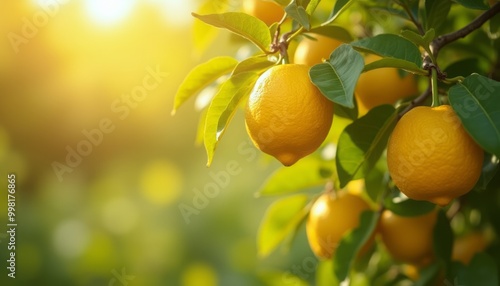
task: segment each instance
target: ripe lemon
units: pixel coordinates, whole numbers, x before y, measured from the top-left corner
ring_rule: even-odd
[[[429,263],[433,257],[433,229],[437,219],[437,211],[432,211],[426,214],[420,216],[408,217],[399,216],[386,209],[381,216],[379,228],[382,241],[393,258],[402,262],[410,263],[419,266]]]
[[[333,120],[333,102],[324,97],[318,89],[310,82],[307,65],[286,64],[272,67],[259,77],[250,95],[245,112],[245,120],[247,131],[255,146],[262,151],[275,157],[285,166],[290,166],[300,159],[316,150],[326,138]]]
[[[370,209],[369,205],[359,196],[346,192],[338,192],[337,194],[331,193],[324,193],[316,200],[311,208],[308,219],[306,223],[306,231],[309,244],[312,250],[318,258],[330,259],[333,255],[343,235],[349,231],[358,227],[361,213]],[[373,239],[370,239],[360,252],[361,253],[365,252],[373,245]]]
[[[285,13],[284,9],[279,5],[273,1],[259,0],[245,0],[243,3],[243,11],[250,15],[254,16],[254,17],[258,18],[264,22],[269,26],[275,23],[280,21],[283,17]]]
[[[402,78],[396,68],[379,68],[361,74],[358,80],[355,91],[355,97],[356,97],[360,114],[364,114],[373,107],[384,104],[393,104],[398,100],[418,93],[418,89],[416,81],[413,75],[409,74]],[[381,59],[379,56],[370,54],[365,57],[365,65]]]
[[[479,232],[473,232],[458,238],[454,242],[452,256],[452,260],[461,262],[467,265],[471,261],[475,254],[483,251],[487,248],[488,244],[487,240],[483,234]]]
[[[342,42],[338,40],[325,36],[318,34],[312,34],[310,35],[316,39],[303,38],[297,46],[294,56],[294,63],[299,64],[304,64],[310,67],[317,64],[322,63],[323,59],[329,59],[330,55],[336,48],[342,44]]]
[[[396,126],[389,140],[387,152],[388,169],[396,186],[408,197],[417,200],[426,200],[444,207],[453,199],[470,191],[480,177],[483,161],[483,151],[473,140],[462,126],[458,117],[449,105],[443,105],[438,107],[417,107],[411,110],[403,116]]]

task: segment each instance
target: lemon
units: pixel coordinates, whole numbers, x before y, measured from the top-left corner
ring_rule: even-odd
[[[336,48],[342,44],[342,42],[338,40],[325,36],[318,34],[310,34],[314,39],[305,38],[301,40],[296,49],[294,55],[293,63],[300,64],[304,64],[308,66],[312,66],[317,64],[322,63],[323,59],[328,60],[331,54]]]
[[[245,121],[248,134],[256,147],[262,151],[273,156],[286,166],[290,166],[300,159],[314,152],[326,138],[333,120],[333,103],[320,93],[317,87],[311,83],[308,72],[309,68],[305,65],[291,64],[273,66],[259,77],[250,95],[245,112]]]
[[[483,151],[468,134],[463,127],[458,117],[449,105],[443,105],[438,107],[416,107],[405,114],[397,124],[388,142],[387,159],[389,172],[396,186],[408,197],[417,200],[426,200],[444,207],[452,200],[468,192],[473,188],[480,176],[483,162]]]

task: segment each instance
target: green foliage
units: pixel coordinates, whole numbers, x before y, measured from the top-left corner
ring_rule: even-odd
[[[379,263],[359,263],[358,251],[374,232],[382,210],[387,209],[400,216],[417,216],[433,211],[437,207],[429,202],[412,200],[401,194],[392,181],[387,169],[385,151],[394,126],[405,112],[418,105],[429,104],[431,95],[436,103],[445,102],[450,104],[471,136],[486,152],[482,173],[473,191],[440,211],[433,236],[435,261],[419,271],[420,277],[414,285],[431,285],[444,276],[450,284],[469,285],[498,285],[498,261],[488,254],[491,249],[477,255],[468,266],[451,261],[454,237],[459,228],[471,227],[469,224],[458,226],[452,216],[464,214],[469,205],[477,208],[479,213],[498,231],[498,196],[494,193],[499,190],[500,126],[500,95],[498,41],[500,22],[497,3],[490,11],[497,11],[473,28],[475,18],[487,17],[482,12],[490,7],[483,0],[451,0],[355,1],[350,0],[328,1],[313,0],[309,1],[288,1],[277,1],[286,11],[286,19],[269,27],[255,17],[228,9],[212,12],[204,6],[193,16],[207,24],[228,30],[250,41],[260,51],[238,62],[230,57],[218,57],[197,67],[188,75],[177,92],[174,111],[189,98],[215,82],[219,77],[229,74],[230,78],[220,85],[201,121],[199,138],[203,138],[210,165],[217,145],[239,106],[243,105],[257,77],[273,65],[288,63],[297,41],[314,33],[337,39],[345,43],[331,52],[327,60],[310,68],[309,75],[311,81],[325,97],[333,102],[336,118],[324,146],[333,146],[333,152],[326,147],[288,167],[281,167],[271,173],[257,193],[257,197],[277,196],[276,201],[270,205],[262,221],[257,237],[258,255],[267,256],[283,242],[296,235],[300,224],[307,217],[313,197],[298,192],[313,192],[326,184],[349,189],[352,180],[363,179],[364,185],[360,191],[362,198],[369,198],[376,211],[365,212],[360,221],[360,226],[344,235],[332,260],[321,262],[316,270],[316,285],[336,285],[348,279],[352,284],[393,285],[407,281],[408,277],[399,270],[395,274],[395,261],[378,246],[371,258]],[[402,72],[411,73],[418,78],[420,96],[401,100],[392,105],[380,105],[366,112],[359,110],[355,92],[359,77],[365,72],[382,68],[395,68]],[[381,59],[369,64],[364,64],[363,57],[366,53],[379,55]],[[431,74],[439,89],[430,90]],[[206,27],[199,30],[199,23],[194,26],[199,35]],[[348,121],[344,126],[336,121]],[[485,29],[478,29],[486,22]],[[317,154],[321,151],[331,155]],[[295,194],[284,198],[279,196]]]

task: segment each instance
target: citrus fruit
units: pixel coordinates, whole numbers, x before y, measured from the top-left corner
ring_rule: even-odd
[[[248,134],[256,147],[262,151],[275,157],[285,166],[290,166],[303,157],[315,151],[326,138],[333,120],[333,102],[329,101],[310,81],[308,73],[309,68],[305,65],[291,64],[273,66],[259,77],[250,95],[245,112],[245,121]]]
[[[258,18],[264,22],[269,26],[274,23],[279,22],[283,17],[285,13],[284,9],[279,5],[273,1],[259,0],[245,0],[243,3],[243,11],[250,15],[254,16],[254,17]]]
[[[376,106],[384,104],[393,104],[398,100],[418,93],[417,83],[413,75],[409,74],[403,77],[402,78],[397,68],[379,68],[362,73],[358,80],[355,91],[355,96],[357,100],[359,112],[360,114],[364,114],[369,110]],[[365,57],[365,65],[381,59],[381,56],[370,54]]]
[[[472,232],[466,235],[456,238],[453,245],[452,260],[461,262],[467,265],[473,259],[474,255],[485,250],[488,245],[488,242],[483,233],[479,232]]]
[[[444,207],[453,199],[470,191],[480,177],[483,161],[483,151],[468,134],[462,126],[458,117],[449,105],[443,105],[438,107],[417,107],[411,110],[403,116],[394,129],[388,143],[387,155],[388,169],[396,186],[409,198],[417,200],[426,200]]]
[[[382,241],[393,258],[399,261],[420,265],[424,265],[430,262],[433,256],[433,229],[437,219],[437,211],[434,210],[426,214],[419,216],[407,217],[399,216],[388,210],[384,210],[381,216],[379,227],[379,231],[381,236]]]
[[[342,44],[342,42],[338,40],[325,36],[318,34],[310,34],[314,39],[306,38],[302,39],[296,48],[293,61],[297,64],[304,64],[310,67],[317,64],[322,63],[323,59],[329,59],[330,55],[336,48]]]
[[[314,203],[309,214],[306,224],[306,231],[309,244],[312,250],[318,258],[328,259],[332,257],[338,245],[344,234],[351,230],[355,229],[359,224],[360,216],[363,211],[370,210],[369,206],[365,200],[358,196],[347,192],[338,192],[337,194],[330,192],[321,195]],[[372,238],[363,248],[360,253],[366,252],[372,246],[373,240]]]

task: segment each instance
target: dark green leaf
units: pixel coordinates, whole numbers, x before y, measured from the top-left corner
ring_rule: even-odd
[[[451,6],[451,0],[425,0],[426,21],[425,24],[426,30],[432,29],[439,29],[443,25],[446,20],[450,10]]]
[[[495,81],[477,74],[472,74],[463,81],[450,88],[449,93],[449,100],[451,105],[460,119],[464,127],[480,146],[487,151],[500,157],[500,104],[498,104],[498,96],[500,93],[500,82]]]
[[[500,13],[491,18],[489,21],[489,35],[491,40],[493,40],[497,39],[498,36],[494,36],[497,35],[499,32],[500,34]]]
[[[446,265],[450,265],[451,261],[452,250],[454,238],[454,235],[452,230],[448,219],[444,210],[439,210],[437,220],[433,232],[433,246],[434,252],[437,258]]]
[[[268,256],[296,227],[303,219],[307,214],[309,209],[306,207],[308,202],[308,195],[296,195],[275,201],[267,210],[261,223],[259,228],[257,242],[257,247],[259,256],[264,257]]]
[[[488,254],[484,253],[478,253],[473,258],[468,266],[466,266],[458,262],[453,262],[451,272],[449,276],[453,278],[447,279],[448,285],[472,285],[491,286],[495,286],[499,285],[498,268],[494,259],[491,258]]]
[[[232,73],[233,76],[240,73],[247,72],[255,72],[260,73],[264,71],[268,68],[275,64],[275,63],[269,61],[266,55],[259,55],[257,56],[251,57],[244,60],[239,63],[234,69]]]
[[[306,157],[289,167],[282,167],[277,170],[269,177],[261,188],[257,195],[261,196],[274,195],[281,195],[298,191],[311,187],[323,185],[325,180],[321,174],[321,170],[325,167],[321,160],[311,157]]]
[[[419,271],[419,279],[415,282],[414,286],[425,286],[432,285],[434,284],[441,268],[441,264],[437,262],[435,262]],[[447,286],[449,285],[447,284],[441,284],[439,280],[436,284],[437,285],[443,285]],[[458,286],[459,285],[454,285],[452,284],[448,286]]]
[[[343,236],[335,252],[333,260],[334,273],[339,281],[344,281],[346,278],[360,250],[370,238],[375,230],[381,213],[373,211],[366,211],[361,214],[359,227],[358,227],[347,234]]]
[[[427,48],[435,36],[435,30],[433,29],[429,29],[424,36],[421,35],[413,31],[409,30],[405,30],[401,32],[401,35],[415,44],[415,45],[420,46],[424,48]]]
[[[367,194],[370,199],[374,202],[378,202],[379,199],[386,189],[385,174],[377,168],[373,168],[370,172],[369,171],[365,178],[365,185]]]
[[[329,62],[324,63],[313,66],[310,70],[310,76],[312,81],[327,98],[336,103],[349,108],[354,108],[354,90],[358,79],[363,67],[363,59],[361,55],[352,49],[351,45],[343,44],[334,50],[330,57]]]
[[[258,74],[253,72],[244,72],[230,78],[222,85],[218,92],[214,97],[208,109],[206,118],[204,138],[204,143],[208,158],[207,165],[208,167],[212,163],[213,157],[216,147],[233,116],[241,100],[247,96],[253,87],[258,77]]]
[[[192,96],[196,95],[198,93],[221,76],[230,72],[237,64],[237,60],[231,57],[224,56],[220,57],[217,57],[197,66],[191,70],[179,87],[174,100],[174,106],[172,112],[173,115],[179,107]]]
[[[354,107],[352,108],[348,108],[344,106],[340,105],[336,105],[334,108],[335,115],[341,117],[353,120],[353,121],[357,119],[358,117],[358,106],[356,100],[354,100],[353,103],[354,103]]]
[[[484,159],[483,166],[480,178],[479,179],[474,188],[476,190],[481,191],[486,190],[489,183],[494,177],[497,174],[499,167],[500,158],[494,156],[488,153],[486,153]]]
[[[392,34],[381,34],[374,37],[367,38],[351,43],[354,47],[366,52],[374,53],[380,55],[384,57],[389,57],[403,60],[414,63],[416,66],[421,67],[422,63],[421,55],[419,49],[415,44],[408,40],[402,37]]]
[[[327,21],[327,23],[332,23],[337,17],[341,15],[341,13],[347,9],[354,1],[355,0],[340,0],[336,1],[333,9]]]
[[[247,39],[256,45],[260,49],[265,52],[269,47],[272,41],[269,29],[264,22],[256,18],[245,13],[237,12],[228,12],[226,13],[218,14],[200,15],[192,12],[192,15],[206,23],[219,28],[224,28]]]
[[[393,106],[387,105],[382,105],[372,109],[365,115],[346,127],[340,136],[337,148],[336,159],[337,170],[341,189],[351,180],[363,178],[373,167],[387,146],[388,139],[397,121],[397,113]]]
[[[389,58],[383,58],[381,59],[366,65],[363,70],[363,72],[366,72],[375,69],[388,67],[392,67],[400,69],[414,73],[424,75],[428,73],[412,62],[407,61],[399,59]]]
[[[340,26],[334,25],[329,25],[327,26],[322,26],[314,28],[312,28],[309,32],[311,33],[318,34],[330,37],[341,41],[347,43],[352,42],[353,38],[349,31],[348,31],[344,28]]]
[[[297,5],[296,1],[294,0],[285,8],[286,13],[293,19],[296,21],[307,30],[311,29],[310,28],[310,23],[309,16],[306,11],[304,7]]]
[[[467,76],[475,72],[482,70],[482,69],[479,64],[479,59],[477,58],[465,58],[467,59],[460,60],[453,63],[448,66],[444,69],[444,71],[447,75],[448,78],[451,78],[459,76]]]
[[[483,10],[485,10],[489,9],[489,5],[484,2],[485,1],[479,0],[457,0],[455,1],[467,8],[474,9]]]
[[[394,213],[400,216],[407,216],[405,217],[418,216],[423,215],[435,209],[435,205],[429,202],[425,201],[418,201],[407,198],[400,195],[399,191],[397,191],[392,193],[392,195],[385,198],[384,204],[386,208],[390,210]]]

